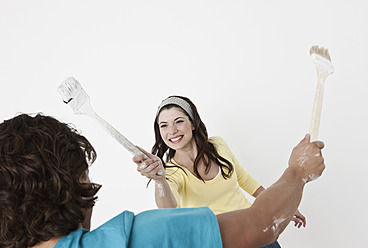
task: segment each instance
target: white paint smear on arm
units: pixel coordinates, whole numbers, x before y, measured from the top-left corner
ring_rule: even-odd
[[[166,193],[165,195],[165,191],[162,184],[160,183],[156,183],[157,190],[158,190],[160,198],[161,197],[165,197]]]

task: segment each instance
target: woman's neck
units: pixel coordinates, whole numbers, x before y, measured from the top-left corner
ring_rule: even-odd
[[[195,177],[200,178],[206,181],[214,179],[218,174],[220,169],[218,165],[213,161],[209,161],[209,164],[206,166],[203,161],[199,161],[199,162],[195,171],[194,166],[194,162],[197,157],[198,154],[197,149],[188,150],[180,149],[181,150],[177,150],[173,158],[176,163],[183,167],[184,167],[190,171]],[[206,156],[204,158],[206,161]],[[198,173],[199,175],[196,174]]]
[[[194,162],[198,154],[197,147],[194,141],[194,139],[191,145],[179,150],[176,150],[175,154],[173,159],[179,164],[189,169],[189,168],[193,168]]]

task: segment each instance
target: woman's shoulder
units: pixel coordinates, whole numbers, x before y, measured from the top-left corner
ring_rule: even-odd
[[[218,153],[222,156],[226,158],[227,158],[230,156],[232,156],[232,152],[229,146],[226,141],[222,138],[218,136],[214,136],[210,138],[209,137],[208,141],[213,144]]]
[[[173,181],[172,180],[177,182],[182,181],[187,179],[184,179],[188,177],[189,170],[188,172],[184,171],[186,170],[186,168],[181,166],[174,161],[172,160],[168,161],[170,162],[165,163],[165,173],[166,177],[169,181]]]
[[[168,168],[175,167],[183,167],[181,166],[177,163],[173,160],[175,159],[171,159],[165,163],[165,167],[170,167]]]
[[[177,163],[172,159],[171,160],[165,163],[165,170],[168,171],[169,171],[184,171],[182,170],[186,168],[182,166]]]
[[[208,141],[214,145],[216,147],[218,147],[223,146],[228,147],[228,146],[225,140],[222,138],[218,136],[213,136],[209,138]]]

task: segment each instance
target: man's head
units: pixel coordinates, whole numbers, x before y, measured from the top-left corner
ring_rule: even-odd
[[[0,124],[0,247],[28,247],[51,238],[65,235],[81,227],[82,223],[89,223],[89,216],[88,216],[97,199],[96,194],[100,186],[89,182],[88,175],[88,167],[96,158],[96,152],[87,139],[81,135],[72,127],[53,118],[39,114],[33,117],[25,114],[21,114]]]

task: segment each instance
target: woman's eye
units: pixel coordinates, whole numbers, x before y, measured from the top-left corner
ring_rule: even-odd
[[[168,125],[164,124],[160,126],[160,128],[164,128]]]
[[[183,120],[178,120],[176,123],[178,124],[184,122]]]

